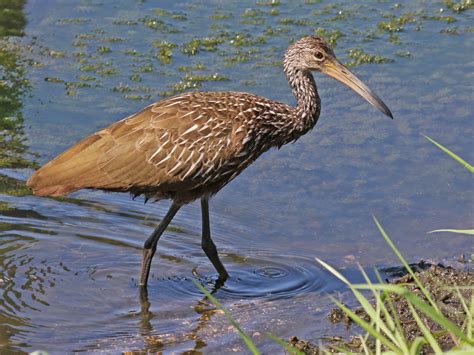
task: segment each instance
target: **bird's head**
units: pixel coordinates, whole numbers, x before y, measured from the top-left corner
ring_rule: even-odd
[[[295,69],[305,71],[319,71],[336,79],[348,86],[360,95],[372,105],[377,108],[389,117],[393,118],[392,113],[382,100],[369,88],[343,65],[336,57],[332,49],[324,39],[314,36],[304,37],[293,44],[289,47],[285,54],[284,60],[285,66],[290,65]]]

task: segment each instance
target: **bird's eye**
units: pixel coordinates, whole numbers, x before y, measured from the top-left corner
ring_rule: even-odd
[[[316,59],[321,60],[324,58],[324,54],[323,53],[318,51],[315,55]]]

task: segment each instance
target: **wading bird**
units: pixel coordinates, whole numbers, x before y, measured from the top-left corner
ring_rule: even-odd
[[[315,82],[311,71],[319,71],[335,78],[350,87],[387,116],[392,117],[391,112],[381,99],[335,58],[334,52],[322,38],[308,35],[291,45],[284,54],[283,67],[290,86],[297,101],[296,107],[244,92],[189,92],[162,100],[85,138],[43,166],[30,177],[27,184],[37,196],[60,196],[85,188],[125,192],[157,200],[172,199],[171,207],[158,226],[144,244],[140,280],[140,286],[146,290],[152,260],[160,237],[181,206],[199,198],[201,202],[202,216],[202,248],[218,272],[220,280],[225,280],[229,275],[220,260],[210,232],[208,199],[237,176],[263,153],[273,147],[278,147],[296,140],[314,127],[320,115],[320,100]]]

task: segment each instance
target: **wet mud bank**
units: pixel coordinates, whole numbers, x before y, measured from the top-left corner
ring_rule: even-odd
[[[469,305],[473,296],[474,284],[474,266],[472,262],[466,262],[464,257],[458,261],[438,263],[421,261],[415,264],[410,265],[415,272],[416,276],[428,292],[430,296],[444,316],[459,327],[466,327],[466,310],[465,305]],[[342,347],[350,352],[359,353],[364,352],[364,346],[358,334],[364,334],[364,330],[358,327],[339,307],[335,307],[328,314],[327,321],[339,328],[339,332],[327,336],[314,342],[304,340],[294,336],[289,339],[289,345],[306,354],[322,354],[328,352],[338,352]],[[389,299],[384,301],[392,317],[397,318],[406,338],[409,342],[414,341],[416,337],[424,335],[413,316],[406,298],[395,294],[390,294]],[[402,267],[394,267],[381,270],[392,276],[384,281],[389,284],[404,286],[409,291],[428,303],[421,289],[417,286],[413,277]],[[418,312],[421,319],[431,334],[436,335],[436,339],[443,352],[457,345],[453,336],[439,325],[423,314]],[[370,322],[370,318],[362,307],[355,307],[351,309],[365,321]],[[369,339],[366,343],[370,351],[375,351],[375,341]],[[425,344],[422,353],[430,353],[434,351]],[[338,325],[344,325],[344,330],[341,329]],[[389,307],[389,303],[394,307]]]

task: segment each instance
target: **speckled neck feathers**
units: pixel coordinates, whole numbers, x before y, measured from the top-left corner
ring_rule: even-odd
[[[291,56],[286,55],[284,59],[284,70],[290,86],[297,101],[297,105],[295,109],[295,117],[298,121],[297,124],[302,131],[302,135],[315,126],[320,114],[321,103],[316,84],[312,74],[309,70],[302,69],[295,67],[291,60]]]

